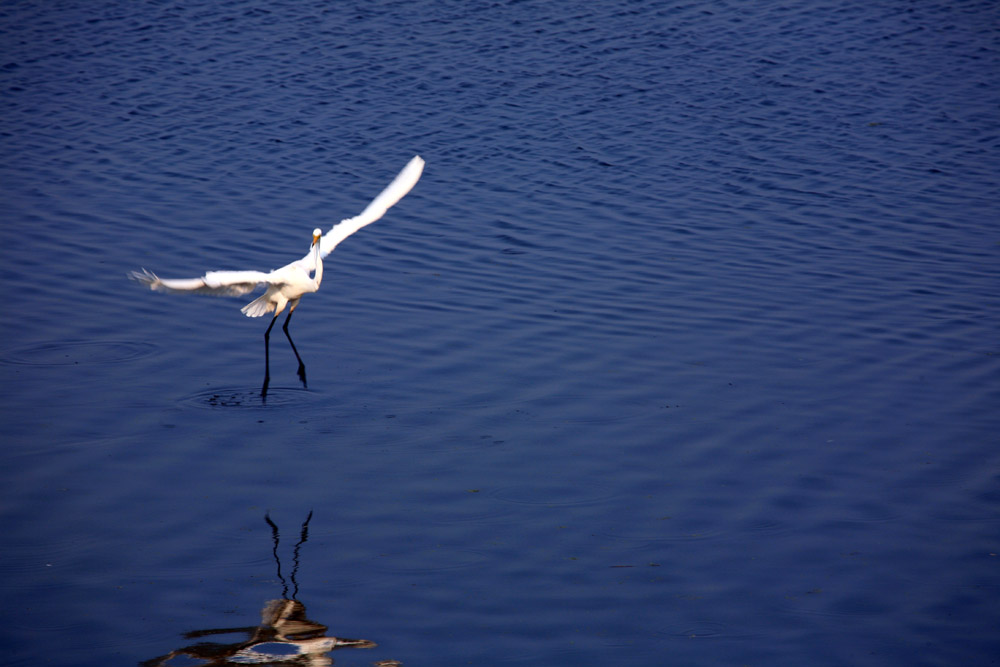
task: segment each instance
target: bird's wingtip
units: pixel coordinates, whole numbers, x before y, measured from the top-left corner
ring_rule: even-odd
[[[139,271],[132,271],[126,274],[129,279],[151,287],[160,281],[157,275],[147,269],[143,268]]]

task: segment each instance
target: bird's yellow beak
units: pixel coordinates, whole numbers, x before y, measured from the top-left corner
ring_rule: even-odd
[[[321,237],[321,235],[313,235],[313,240],[311,245],[315,245],[320,241]]]

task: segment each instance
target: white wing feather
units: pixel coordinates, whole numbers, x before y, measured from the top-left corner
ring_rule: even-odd
[[[420,156],[414,156],[389,185],[357,216],[343,220],[332,227],[322,238],[320,244],[320,257],[325,259],[339,243],[365,226],[380,219],[387,211],[412,189],[421,176],[425,162]],[[312,255],[308,254],[301,261],[311,264]]]
[[[314,255],[312,251],[303,258],[270,273],[257,271],[209,271],[203,277],[187,279],[162,279],[144,268],[141,272],[131,272],[130,277],[154,290],[169,292],[182,292],[237,296],[246,294],[264,285],[284,283],[288,276],[284,271],[289,270],[315,271]],[[415,156],[386,188],[357,216],[346,219],[333,226],[322,238],[320,244],[320,257],[326,257],[342,241],[365,226],[381,218],[391,206],[395,204],[412,189],[421,176],[425,161],[419,156]]]
[[[144,284],[156,291],[173,292],[189,292],[205,294],[239,296],[250,292],[262,285],[269,283],[269,274],[257,271],[210,271],[200,278],[182,279],[162,279],[145,269],[141,272],[134,272],[130,274],[131,278]]]

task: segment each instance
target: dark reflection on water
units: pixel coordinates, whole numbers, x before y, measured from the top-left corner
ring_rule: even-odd
[[[233,642],[201,641],[139,663],[143,667],[166,667],[179,657],[185,665],[196,664],[220,666],[254,664],[298,665],[312,667],[334,664],[328,654],[333,650],[345,648],[374,648],[378,644],[369,640],[327,636],[328,627],[308,618],[305,605],[298,598],[299,586],[297,580],[301,549],[308,539],[308,527],[313,515],[312,510],[302,524],[298,541],[292,550],[292,568],[287,578],[283,575],[279,550],[280,542],[280,530],[267,514],[264,519],[272,529],[273,555],[277,568],[277,576],[282,586],[282,598],[268,601],[262,610],[260,625],[229,628],[211,628],[184,632],[185,639],[200,639],[222,635],[245,634],[248,638]],[[375,664],[387,667],[402,664],[392,660],[383,660]],[[192,658],[203,662],[191,663]]]

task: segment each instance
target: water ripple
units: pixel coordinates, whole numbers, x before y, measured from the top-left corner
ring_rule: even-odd
[[[179,400],[178,405],[206,409],[227,409],[262,410],[290,406],[299,406],[308,401],[316,400],[317,394],[300,388],[286,387],[269,387],[266,399],[262,398],[260,388],[234,387],[203,390],[187,396]]]
[[[611,485],[589,484],[585,486],[580,486],[551,482],[544,485],[514,485],[498,488],[490,493],[491,497],[507,502],[519,504],[554,506],[572,506],[596,504],[612,499],[618,494]]]
[[[4,352],[0,357],[0,363],[16,365],[35,365],[42,366],[108,364],[127,362],[154,354],[158,348],[155,344],[130,341],[57,341],[45,343],[27,345]]]
[[[381,569],[411,574],[440,572],[468,568],[483,564],[487,559],[484,554],[469,550],[452,550],[435,548],[391,554],[382,554],[376,563]]]

